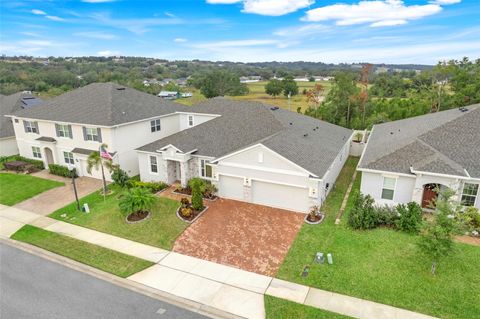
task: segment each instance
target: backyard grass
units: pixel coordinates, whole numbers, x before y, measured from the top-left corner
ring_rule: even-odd
[[[43,192],[56,187],[63,186],[65,183],[40,178],[29,175],[6,173],[0,173],[0,204],[11,206],[15,204],[23,201]]]
[[[350,158],[341,173],[334,189],[329,196],[323,208],[327,214],[325,222],[317,226],[304,225],[298,235],[278,273],[279,278],[315,287],[374,301],[444,318],[475,318],[480,312],[480,295],[477,290],[480,285],[480,248],[465,244],[455,243],[455,253],[440,262],[435,276],[430,275],[430,261],[421,255],[416,248],[417,236],[383,228],[366,231],[354,231],[346,227],[348,212],[352,205],[352,197],[349,198],[347,208],[340,225],[334,225],[335,216],[339,208],[358,159]],[[330,266],[311,263],[316,252],[332,253],[334,264]],[[311,266],[309,275],[305,278],[299,276],[305,264]],[[352,193],[359,190],[361,174],[357,174]]]
[[[11,236],[12,239],[25,242],[77,261],[124,278],[153,265],[154,263],[118,252],[62,235],[48,231],[29,225],[25,225]]]
[[[264,299],[265,303],[266,319],[289,319],[293,318],[298,319],[347,319],[351,317],[349,317],[327,311],[304,305],[271,296],[265,295]]]
[[[158,198],[151,212],[151,217],[141,222],[134,224],[127,224],[125,220],[125,216],[121,214],[118,206],[119,198],[122,194],[122,190],[118,186],[113,185],[109,186],[113,191],[113,194],[107,196],[105,201],[98,191],[86,196],[80,200],[81,204],[88,203],[91,213],[77,212],[75,202],[50,214],[50,217],[63,221],[89,228],[138,242],[170,250],[173,246],[174,241],[188,225],[176,217],[176,209],[180,204],[173,200],[165,198]]]

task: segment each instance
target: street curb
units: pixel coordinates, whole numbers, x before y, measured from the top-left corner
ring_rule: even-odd
[[[118,286],[144,295],[179,307],[215,319],[242,319],[244,318],[200,303],[170,294],[114,275],[100,270],[93,267],[73,260],[32,245],[7,238],[0,238],[0,243],[8,245],[48,260],[54,262],[113,284]]]

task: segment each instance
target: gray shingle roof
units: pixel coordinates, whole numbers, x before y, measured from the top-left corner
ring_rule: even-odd
[[[367,168],[393,172],[410,174],[410,166],[415,170],[444,174],[466,176],[465,168],[472,177],[480,178],[480,104],[468,106],[468,111],[463,112],[458,109],[454,109],[398,121],[375,125],[369,140],[362,160],[359,164],[359,168]]]
[[[0,138],[12,137],[15,136],[14,130],[11,118],[4,116],[7,115],[11,115],[18,112],[24,108],[27,108],[35,105],[42,100],[28,93],[19,92],[8,96],[0,95]]]
[[[48,137],[42,136],[36,139],[37,141],[50,142],[56,142],[56,139],[51,137]]]
[[[312,173],[320,177],[324,175],[343,146],[352,133],[350,130],[299,114],[280,109],[272,111],[270,106],[258,102],[242,101],[237,101],[221,98],[216,98],[197,104],[190,110],[199,113],[220,114],[221,116],[189,129],[180,132],[146,145],[137,150],[153,152],[171,144],[185,152],[197,150],[194,154],[217,158],[257,143],[261,143],[271,149]]]
[[[75,123],[110,126],[126,123],[185,110],[187,107],[180,104],[162,99],[150,94],[144,93],[137,90],[113,83],[93,83],[88,85],[63,94],[39,105],[34,108],[22,110],[16,114],[20,117]]]

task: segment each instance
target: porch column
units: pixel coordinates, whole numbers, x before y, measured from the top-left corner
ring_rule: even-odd
[[[188,162],[180,162],[180,178],[182,188],[187,186],[188,178],[187,173],[188,175]]]

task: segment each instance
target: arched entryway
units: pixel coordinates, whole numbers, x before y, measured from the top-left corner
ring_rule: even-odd
[[[54,164],[54,160],[53,153],[51,149],[47,147],[44,148],[45,158],[47,166],[50,164]]]

